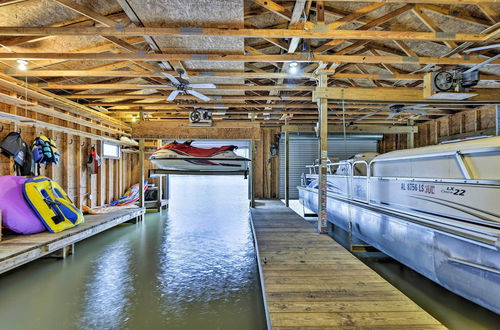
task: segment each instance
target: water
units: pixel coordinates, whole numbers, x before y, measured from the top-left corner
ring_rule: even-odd
[[[137,225],[125,224],[77,244],[75,255],[65,260],[44,259],[36,261],[0,276],[0,329],[229,329],[265,329],[265,319],[248,216],[247,181],[239,177],[225,177],[179,176],[171,178],[172,195],[168,212],[147,214],[144,222]]]

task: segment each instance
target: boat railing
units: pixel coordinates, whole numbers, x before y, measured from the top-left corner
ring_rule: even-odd
[[[327,160],[327,165],[326,163],[327,169],[327,173],[331,175],[334,174],[335,169],[333,168],[336,166],[338,166],[342,164],[347,164],[347,162],[332,162],[329,160]],[[308,170],[309,168],[309,174],[318,174],[319,171],[315,170],[320,168],[319,160],[317,158],[314,163],[314,164],[305,166]]]
[[[451,157],[455,158],[458,166],[463,176],[463,179],[469,180],[472,179],[478,179],[473,176],[475,172],[471,162],[467,160],[464,156],[468,155],[472,155],[488,153],[495,152],[500,152],[500,147],[490,147],[486,148],[482,148],[465,150],[458,150],[435,153],[427,154],[413,155],[401,156],[397,157],[377,158],[370,161],[369,166],[369,173],[373,173],[373,167],[375,163],[397,161],[408,160],[412,160],[431,159],[436,158]]]
[[[351,195],[350,198],[356,200],[365,202],[369,202],[369,187],[370,171],[370,167],[368,162],[364,160],[358,160],[351,163],[350,184],[351,188],[349,190]],[[355,173],[356,165],[364,165],[366,170],[366,175],[356,175]]]

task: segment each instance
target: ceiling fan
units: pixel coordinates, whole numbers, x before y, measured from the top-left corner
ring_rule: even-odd
[[[427,106],[427,104],[423,104],[406,106],[403,104],[390,104],[354,120],[346,124],[347,127],[355,123],[373,116],[380,112],[388,110],[392,111],[386,119],[392,119],[402,112],[413,113],[413,114],[424,115],[428,112],[424,110],[417,110],[420,108]]]
[[[180,77],[176,77],[171,74],[164,72],[161,73],[172,82],[172,85],[140,85],[140,87],[154,88],[171,87],[175,87],[177,90],[172,91],[168,97],[167,96],[167,101],[173,101],[180,94],[189,94],[198,98],[204,101],[209,101],[211,98],[193,89],[210,89],[217,88],[217,86],[213,84],[209,83],[201,84],[192,84],[186,79],[182,78],[183,70],[178,70],[179,76]]]

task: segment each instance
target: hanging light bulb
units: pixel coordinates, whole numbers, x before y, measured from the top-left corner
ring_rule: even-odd
[[[132,115],[131,119],[132,123],[135,123],[137,120],[137,115]]]
[[[288,67],[288,72],[291,74],[296,74],[298,72],[299,68],[298,63],[296,62],[291,62]]]
[[[18,69],[22,71],[26,71],[27,70],[27,66],[28,62],[25,60],[17,60],[18,65]]]

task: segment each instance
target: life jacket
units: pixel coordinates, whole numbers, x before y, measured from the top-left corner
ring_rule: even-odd
[[[94,147],[91,147],[88,157],[87,166],[90,174],[97,174],[100,166],[101,166],[101,158],[98,156],[96,151]]]
[[[73,203],[59,184],[46,177],[38,176],[26,180],[23,186],[23,194],[25,199],[39,218],[50,232],[59,232],[73,227],[85,221],[82,213]]]
[[[32,146],[32,150],[34,158],[34,160],[37,165],[37,174],[40,175],[40,165],[43,164],[47,165],[52,164],[58,164],[60,155],[56,145],[55,141],[43,135],[41,135],[35,139]]]
[[[18,176],[29,176],[34,175],[34,157],[32,152],[28,145],[22,140],[20,134],[16,132],[11,132],[1,141],[0,147],[3,153],[10,157],[13,157],[14,163],[14,170]]]

